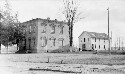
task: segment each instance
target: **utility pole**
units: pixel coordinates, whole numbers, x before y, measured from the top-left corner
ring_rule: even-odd
[[[116,49],[116,41],[115,43],[115,51]]]
[[[1,22],[2,18],[2,14],[0,12],[0,29],[1,29],[2,21]],[[1,38],[2,40],[1,35],[1,31],[0,32],[0,54],[1,52],[1,42],[2,44]]]
[[[1,52],[1,30],[0,32],[0,54]],[[0,14],[0,30],[1,28],[1,12]]]
[[[112,30],[111,32],[111,51],[112,49]]]
[[[120,36],[119,38],[119,51],[120,49]]]
[[[117,49],[119,49],[118,37],[117,40]]]
[[[109,46],[109,53],[110,51],[110,40],[109,29],[110,28],[109,23],[109,8],[107,9],[108,11],[108,34]]]
[[[123,49],[123,39],[122,41],[122,51]]]

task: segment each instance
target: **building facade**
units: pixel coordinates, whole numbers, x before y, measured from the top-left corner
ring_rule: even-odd
[[[53,20],[48,19],[50,18],[44,19],[36,18],[38,19],[33,19],[29,21],[22,23],[23,29],[26,39],[23,40],[25,41],[20,42],[20,49],[24,49],[24,47],[28,50],[29,50],[33,53],[49,52],[50,52],[57,49],[62,49],[64,47],[69,45],[69,28],[66,22],[62,21],[59,21],[55,20],[57,19]]]
[[[109,44],[108,35],[104,33],[100,33],[92,32],[83,31],[81,35],[79,37],[79,47],[81,51],[88,50],[108,50],[109,48]]]

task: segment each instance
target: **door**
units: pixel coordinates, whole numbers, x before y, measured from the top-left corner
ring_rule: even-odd
[[[92,50],[94,50],[94,44],[92,44]]]
[[[29,40],[29,50],[31,50],[31,38],[27,39]]]
[[[86,44],[82,44],[82,51],[86,50]]]

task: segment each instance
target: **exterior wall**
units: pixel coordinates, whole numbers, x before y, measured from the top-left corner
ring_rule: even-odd
[[[95,38],[91,38],[91,44],[94,44],[94,50],[108,50],[108,40],[100,39],[96,39],[96,43],[95,40]],[[104,47],[105,44],[105,49]],[[100,45],[100,49],[99,47]]]
[[[109,44],[108,40],[101,39],[97,39],[96,37],[96,41],[95,43],[95,38],[90,38],[90,36],[85,32],[82,34],[81,35],[79,38],[79,47],[82,51],[83,47],[81,46],[84,44],[86,45],[86,49],[84,50],[104,50],[108,50],[109,46]],[[85,42],[84,43],[84,38],[85,38]],[[93,45],[93,49],[92,49],[92,45]],[[89,42],[88,40],[89,37]],[[105,49],[104,47],[105,44]]]
[[[26,40],[22,41],[22,44],[21,44],[22,45],[22,48],[26,46],[26,48],[25,48],[26,50],[31,50],[32,53],[34,53],[37,52],[37,36],[38,36],[38,31],[37,30],[38,29],[38,26],[37,25],[38,25],[36,20],[32,20],[32,21],[25,22],[21,24],[26,27],[24,27],[25,29],[23,30],[25,34]],[[30,42],[29,42],[29,39],[30,39]],[[27,41],[25,42],[25,41]],[[26,43],[26,44],[25,44]]]
[[[28,23],[28,25],[27,25],[28,28],[27,29],[29,30],[27,31],[27,36],[26,36],[27,38],[26,39],[27,41],[26,41],[27,43],[26,44],[29,44],[29,45],[27,45],[27,49],[30,49],[32,52],[37,52],[37,36],[38,36],[38,31],[37,30],[38,29],[38,23],[37,23],[37,20],[34,20],[34,21]],[[31,42],[29,42],[29,39],[31,39]],[[30,26],[32,26],[30,27]],[[29,46],[29,45],[31,45]],[[31,32],[30,31],[31,31]],[[29,33],[30,32],[30,33]]]
[[[82,46],[84,44],[86,45],[86,49],[84,50],[91,50],[91,41],[90,37],[87,33],[83,33],[79,38],[79,48],[82,49],[83,49]],[[84,43],[84,38],[85,38],[85,42]],[[88,39],[89,39],[89,40],[88,41]]]
[[[21,24],[25,26],[24,32],[25,30],[26,43],[25,41],[19,42],[21,43],[20,46],[22,47],[26,46],[26,50],[31,50],[32,53],[50,52],[56,49],[61,49],[65,47],[65,46],[69,46],[69,28],[67,24],[68,23],[62,22],[60,22],[56,20],[41,19],[37,18],[39,19],[34,19],[23,23]],[[53,25],[55,28],[55,32],[52,33],[53,29],[52,30]],[[63,27],[63,32],[62,30]]]
[[[37,45],[38,43],[37,48],[37,52],[51,52],[53,50],[57,49],[61,49],[61,48],[68,45],[69,43],[69,36],[68,29],[69,29],[67,25],[65,24],[67,23],[62,23],[54,22],[50,21],[52,22],[48,22],[45,20],[39,20],[38,23],[38,40]],[[52,34],[51,31],[52,33],[52,28],[51,24],[54,24],[55,26],[55,33]],[[46,38],[46,42],[44,46],[41,45],[43,45],[42,42],[42,38]],[[63,29],[63,34],[60,33],[61,29],[62,28],[58,25],[64,26]],[[63,46],[62,45],[62,41],[59,40],[62,39],[63,39]],[[43,34],[43,29],[45,29],[45,31]]]

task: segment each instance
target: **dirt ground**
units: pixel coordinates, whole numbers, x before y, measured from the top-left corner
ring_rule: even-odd
[[[125,74],[125,55],[115,55],[93,54],[71,54],[53,53],[40,53],[38,54],[0,54],[0,74]]]

